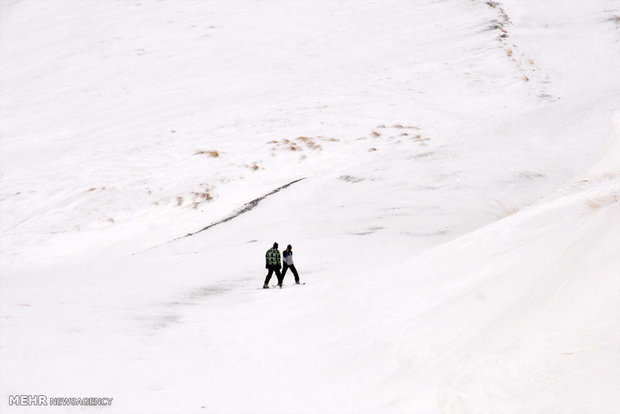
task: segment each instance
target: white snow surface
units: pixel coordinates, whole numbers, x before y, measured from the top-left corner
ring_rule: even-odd
[[[564,1],[504,0],[184,1],[0,1],[0,412],[226,413],[619,413],[620,403],[620,6],[616,0]],[[303,286],[295,286],[289,273],[282,289],[263,290],[264,254],[274,241],[292,245]],[[39,394],[51,397],[114,397],[111,407],[17,407],[8,405],[8,395]]]

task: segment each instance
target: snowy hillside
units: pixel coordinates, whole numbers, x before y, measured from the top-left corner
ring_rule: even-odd
[[[16,407],[8,404],[10,394],[38,394],[53,397],[114,397],[106,411],[117,413],[289,413],[293,412],[514,413],[620,413],[620,76],[620,6],[616,0],[566,1],[389,0],[381,1],[46,1],[0,1],[0,374],[1,412],[91,412],[96,407]],[[281,289],[263,290],[264,253],[275,242],[292,245],[304,286],[295,286],[290,273]]]

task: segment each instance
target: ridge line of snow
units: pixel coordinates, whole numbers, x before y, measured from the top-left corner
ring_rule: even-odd
[[[581,197],[583,202],[590,202],[609,197],[604,203],[615,203],[619,202],[620,182],[618,178],[618,166],[620,166],[620,110],[612,116],[610,133],[599,154],[599,159],[582,173],[569,180],[554,193],[548,193],[532,203],[524,206],[514,213],[467,232],[421,252],[412,259],[413,261],[422,256],[444,248],[454,243],[459,243],[475,234],[486,232],[500,224],[509,221],[523,221],[528,220],[537,215],[575,202]],[[608,181],[610,185],[605,185]]]

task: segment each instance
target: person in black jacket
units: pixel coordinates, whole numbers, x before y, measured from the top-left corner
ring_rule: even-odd
[[[269,282],[271,278],[274,271],[275,271],[278,281],[278,285],[281,289],[282,285],[282,281],[283,277],[280,271],[281,266],[280,253],[278,249],[278,244],[277,242],[273,244],[273,247],[266,252],[266,268],[269,270],[263,286],[264,290],[269,288]]]

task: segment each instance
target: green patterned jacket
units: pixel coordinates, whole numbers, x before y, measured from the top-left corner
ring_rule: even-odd
[[[274,267],[279,269],[281,266],[281,259],[279,250],[276,248],[270,248],[266,253],[266,268]]]

